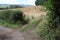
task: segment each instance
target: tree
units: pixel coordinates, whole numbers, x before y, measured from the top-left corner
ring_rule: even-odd
[[[47,1],[48,0],[36,0],[35,3],[37,5],[45,5]]]
[[[16,5],[10,5],[10,8],[22,8],[22,6]]]
[[[53,5],[53,9],[52,12],[53,12],[54,18],[53,18],[54,25],[52,27],[55,29],[55,33],[57,34],[55,36],[56,37],[56,40],[60,40],[60,32],[59,31],[60,31],[60,0],[52,0],[54,3],[51,4]],[[56,25],[54,26],[54,25]],[[59,30],[57,31],[57,30]],[[57,20],[58,19],[58,20]],[[55,20],[56,20],[56,21]],[[53,23],[52,24],[53,24]]]
[[[48,12],[47,14],[48,14],[47,16],[49,17],[48,23],[47,26],[49,29],[47,31],[48,31],[47,33],[50,35],[51,34],[52,36],[49,36],[50,38],[49,40],[60,40],[60,0],[47,0],[47,4],[46,7],[48,10],[47,10]],[[41,0],[36,0],[36,2],[35,2],[36,5],[43,5],[45,2],[43,2]],[[46,36],[48,34],[44,35],[43,33],[42,35]],[[51,38],[54,35],[54,37],[53,38]],[[45,29],[44,32],[45,32]],[[49,12],[51,12],[49,13]],[[55,38],[53,39],[53,38]],[[49,10],[49,11],[48,11]],[[49,30],[49,31],[48,31]],[[44,39],[45,40],[45,39]],[[46,39],[47,40],[47,39]]]

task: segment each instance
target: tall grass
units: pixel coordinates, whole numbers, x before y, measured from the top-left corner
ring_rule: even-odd
[[[42,18],[36,18],[32,20],[29,22],[29,24],[21,31],[25,31],[34,30],[37,26],[42,20]]]

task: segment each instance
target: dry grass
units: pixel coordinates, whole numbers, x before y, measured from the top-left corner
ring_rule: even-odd
[[[45,12],[46,8],[42,6],[30,6],[28,7],[21,8],[11,9],[7,9],[10,10],[19,10],[23,11],[23,12],[25,16],[25,18],[32,18],[32,17],[36,18],[37,16],[37,18],[41,16],[42,15],[46,15],[46,10]],[[0,11],[1,11],[1,10],[0,9]]]
[[[38,17],[37,18],[41,16],[42,15],[46,15],[45,7],[41,6],[30,6],[32,7],[20,8],[22,9],[19,9],[23,11],[25,16],[30,18],[34,17],[34,18]]]

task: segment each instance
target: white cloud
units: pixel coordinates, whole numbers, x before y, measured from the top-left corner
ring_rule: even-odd
[[[18,0],[1,0],[0,3],[1,4],[20,4],[16,1]]]
[[[35,0],[0,0],[0,4],[24,4],[35,5]]]
[[[25,4],[35,5],[35,0],[21,0],[23,1],[20,0],[20,3]]]

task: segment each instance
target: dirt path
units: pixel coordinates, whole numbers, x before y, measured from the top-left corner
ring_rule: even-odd
[[[0,40],[24,40],[23,33],[16,31],[18,32],[14,32],[16,33],[12,35],[13,34],[8,35],[7,33],[12,32],[10,31],[14,31],[12,29],[1,26],[0,27]]]
[[[17,31],[13,34],[6,34],[11,32],[15,30],[8,28],[1,26],[0,27],[0,40],[38,40],[37,37],[34,36],[37,35],[32,33],[34,32],[30,31],[26,32],[21,32]]]

